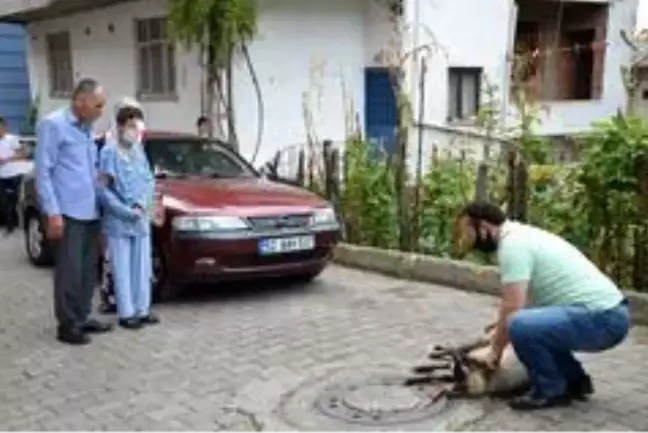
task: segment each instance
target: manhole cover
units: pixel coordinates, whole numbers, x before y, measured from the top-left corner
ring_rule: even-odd
[[[316,408],[324,414],[347,422],[373,425],[406,423],[427,418],[442,411],[446,400],[440,397],[439,390],[432,387],[409,388],[402,385],[404,377],[398,376],[391,377],[380,377],[353,384],[332,386],[324,391],[315,403]]]
[[[351,369],[340,369],[332,371],[328,374],[308,381],[292,392],[285,396],[279,409],[282,420],[299,430],[419,430],[446,431],[458,429],[480,418],[484,413],[484,408],[480,401],[470,401],[448,400],[440,394],[440,387],[433,386],[411,387],[404,387],[402,383],[406,376],[407,368],[396,366],[377,366],[369,368],[365,366],[357,370]]]

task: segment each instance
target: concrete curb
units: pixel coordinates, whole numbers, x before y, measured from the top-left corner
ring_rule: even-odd
[[[376,272],[400,278],[439,284],[457,288],[461,290],[498,296],[500,288],[497,271],[495,267],[477,265],[472,263],[392,250],[386,250],[342,243],[336,248],[333,260],[339,264]],[[637,325],[648,325],[648,294],[639,293],[631,291],[624,291],[629,300],[633,323]]]

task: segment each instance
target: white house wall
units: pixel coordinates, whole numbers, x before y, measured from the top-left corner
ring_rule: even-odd
[[[265,108],[265,124],[261,149],[257,158],[257,163],[267,160],[281,147],[306,142],[302,100],[304,92],[310,93],[311,105],[316,121],[314,129],[320,138],[342,139],[345,134],[345,113],[343,99],[343,87],[347,89],[347,99],[360,108],[364,98],[363,83],[363,68],[365,64],[365,32],[371,32],[371,23],[365,24],[367,0],[330,0],[323,2],[312,0],[261,0],[258,38],[250,47],[250,54],[261,85]],[[165,10],[166,0],[140,0],[58,19],[32,23],[27,27],[30,35],[29,52],[30,75],[34,91],[41,95],[41,112],[45,113],[68,103],[64,100],[50,98],[45,38],[48,33],[64,30],[70,31],[75,80],[87,76],[100,80],[107,89],[111,106],[122,96],[135,94],[136,59],[134,45],[134,19],[161,16]],[[178,49],[176,55],[178,101],[143,101],[149,127],[156,129],[192,132],[201,106],[200,90],[202,78],[197,53]],[[249,157],[253,154],[258,131],[256,95],[246,66],[242,59],[238,59],[234,73],[234,93],[238,132],[242,153]],[[98,129],[106,128],[113,113],[111,109],[97,125]],[[112,34],[107,30],[110,22],[116,27]],[[90,35],[85,34],[85,27],[91,28]]]
[[[412,25],[409,51],[413,50],[415,46],[435,48],[427,60],[428,72],[426,78],[426,95],[424,123],[440,125],[446,123],[448,94],[448,67],[482,67],[485,75],[492,83],[502,87],[506,72],[506,65],[505,61],[509,34],[507,23],[510,10],[508,0],[454,0],[450,1],[432,0],[408,0],[408,20]],[[413,70],[411,85],[414,91],[413,101],[417,109],[419,101],[417,89],[419,78],[418,64]],[[418,9],[418,19],[415,13]]]
[[[32,88],[41,94],[41,112],[45,113],[67,104],[66,100],[50,98],[46,45],[46,34],[53,32],[67,30],[70,34],[74,75],[75,81],[84,77],[92,77],[104,84],[109,98],[109,108],[97,125],[98,130],[106,129],[114,113],[111,107],[123,96],[133,96],[136,92],[136,59],[134,37],[134,19],[156,17],[164,13],[164,1],[156,0],[142,0],[61,18],[32,23],[28,27],[28,31],[31,36],[30,49],[30,69]],[[182,131],[193,131],[196,118],[200,113],[200,97],[199,90],[201,75],[197,63],[198,59],[197,54],[178,50],[176,58],[178,101],[143,102],[149,126],[153,128]],[[110,33],[108,29],[109,24],[114,24],[114,32]],[[90,35],[85,34],[86,27],[91,29]]]
[[[420,63],[408,63],[409,86],[415,123],[425,125],[422,129],[413,128],[410,134],[408,151],[410,172],[416,167],[418,158],[419,134],[422,133],[422,166],[426,170],[435,147],[445,154],[446,150],[456,156],[465,151],[468,157],[481,158],[484,142],[475,134],[455,134],[447,126],[449,89],[448,67],[481,67],[486,78],[494,85],[501,89],[506,87],[508,71],[505,59],[509,40],[509,28],[507,24],[510,18],[511,9],[508,0],[455,0],[451,1],[431,0],[406,0],[406,18],[411,25],[407,40],[410,52],[423,47],[429,48],[429,53],[426,57],[427,69],[425,80],[424,115],[420,116],[420,94],[419,89]]]
[[[250,46],[250,54],[261,84],[265,108],[265,118],[263,140],[257,163],[271,158],[275,151],[288,145],[305,143],[308,131],[321,139],[343,140],[345,136],[345,100],[353,101],[358,108],[364,99],[363,82],[364,52],[364,0],[329,0],[325,2],[314,0],[264,0],[260,18],[258,39]],[[257,137],[257,100],[249,73],[243,61],[239,60],[235,71],[236,107],[238,127],[245,155],[251,155]],[[307,102],[307,109],[314,117],[314,125],[307,131],[304,121],[304,97]]]

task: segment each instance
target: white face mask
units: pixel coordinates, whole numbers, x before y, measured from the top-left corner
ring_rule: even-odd
[[[131,146],[139,141],[140,133],[141,132],[137,129],[131,128],[124,130],[122,136],[122,142],[126,145]]]
[[[136,122],[138,134],[138,142],[141,142],[142,140],[143,135],[146,128],[145,124],[143,120],[139,120]]]

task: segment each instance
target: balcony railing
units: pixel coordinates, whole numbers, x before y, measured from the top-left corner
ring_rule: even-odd
[[[590,44],[578,45],[556,49],[539,49],[516,54],[512,60],[511,94],[515,96],[523,92],[525,96],[542,101],[596,100],[602,97],[606,43],[594,43]]]

